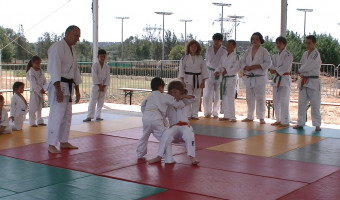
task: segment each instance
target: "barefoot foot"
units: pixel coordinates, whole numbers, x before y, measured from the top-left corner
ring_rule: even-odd
[[[48,150],[49,153],[57,154],[61,152],[54,146],[52,145],[49,145]]]
[[[68,142],[64,143],[62,143],[60,144],[60,148],[71,149],[78,149],[78,147],[76,146],[74,146]]]
[[[158,156],[154,158],[147,161],[149,163],[147,164],[152,164],[156,163],[161,162],[162,157]]]
[[[194,157],[191,157],[190,155],[190,159],[192,163],[192,165],[196,165],[200,163],[201,162]]]

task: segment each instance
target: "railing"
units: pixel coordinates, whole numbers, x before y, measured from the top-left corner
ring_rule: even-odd
[[[167,83],[172,80],[177,78],[179,62],[178,60],[165,60],[161,61],[135,61],[113,62],[108,63],[111,75],[111,84],[107,94],[107,98],[115,98],[123,96],[123,92],[117,89],[127,87],[134,88],[149,89],[151,79],[156,76],[162,77],[165,81]],[[339,97],[338,83],[340,64],[336,67],[333,65],[323,64],[321,68],[322,96],[325,97]],[[26,78],[26,65],[22,64],[2,64],[2,69],[1,76],[2,86],[1,90],[8,90],[12,89],[12,86],[15,81],[20,81],[25,83],[25,87],[29,89],[30,85]],[[88,62],[79,62],[79,67],[83,83],[80,84],[80,88],[82,99],[85,100],[89,99],[92,82],[91,75],[91,69],[92,63]],[[293,63],[291,75],[293,80],[292,87],[292,93],[298,93],[296,80],[298,79],[297,71],[300,66],[300,63]],[[12,93],[10,92],[3,93],[7,105],[9,104]],[[45,72],[45,77],[49,80],[49,75],[47,72],[47,63],[42,63],[41,67]],[[245,88],[240,78],[240,86],[239,93],[245,94]],[[267,96],[272,95],[272,88],[269,81],[267,88]],[[24,95],[27,100],[29,99],[29,92],[24,92]]]

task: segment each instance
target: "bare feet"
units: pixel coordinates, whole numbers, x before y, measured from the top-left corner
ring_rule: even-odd
[[[31,125],[31,127],[37,127],[37,125],[33,124],[35,125]]]
[[[214,115],[213,118],[218,118],[218,116],[216,115]]]
[[[278,126],[280,127],[289,127],[289,124],[282,124],[280,125]]]
[[[190,159],[192,163],[192,165],[196,165],[200,163],[201,162],[194,157],[190,156]]]
[[[264,119],[260,119],[260,124],[265,124],[266,123]]]
[[[228,121],[230,119],[228,118],[219,118],[220,121]]]
[[[303,126],[302,126],[297,125],[292,128],[294,129],[303,129]]]
[[[102,118],[96,118],[96,121],[102,121],[104,119]]]
[[[321,130],[320,126],[316,126],[315,129],[315,131],[321,131]]]
[[[197,117],[192,117],[191,120],[199,120],[199,118]]]
[[[48,150],[49,153],[57,154],[61,152],[54,146],[52,145],[49,145]]]
[[[244,122],[252,122],[254,120],[246,118],[240,121]]]
[[[161,162],[162,157],[158,156],[154,158],[147,161],[149,163],[147,164],[152,164],[156,163]]]
[[[64,143],[60,143],[60,148],[71,149],[78,149],[78,147],[74,146],[68,142]]]
[[[212,115],[206,115],[203,117],[208,118],[212,117],[210,116]]]
[[[281,124],[281,122],[278,122],[278,121],[270,124],[273,126],[280,126]]]
[[[235,119],[231,119],[230,122],[237,122],[237,120]]]
[[[40,123],[40,124],[37,125],[39,126],[46,126],[48,125],[44,123]]]
[[[91,120],[91,118],[89,117],[85,119],[84,118],[83,122],[90,122]]]

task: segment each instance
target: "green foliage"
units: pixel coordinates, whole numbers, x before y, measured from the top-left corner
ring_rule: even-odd
[[[271,37],[270,39],[267,35],[265,38],[265,41],[262,45],[262,47],[266,48],[270,54],[274,54],[278,52],[277,51],[276,47],[275,42],[274,43]]]
[[[291,31],[288,31],[287,34],[286,39],[287,37],[287,43],[288,41],[286,48],[293,56],[293,61],[296,62],[300,62],[301,58],[303,54],[306,49],[305,50],[305,46],[302,41],[302,40],[298,34]]]
[[[86,62],[92,60],[92,48],[90,42],[87,41],[83,39],[83,41],[76,44],[75,47],[77,53],[78,59],[79,59]]]
[[[317,40],[316,47],[320,53],[321,55],[322,62],[326,64],[334,64],[335,66],[340,63],[340,47],[338,41],[331,36],[329,35],[322,34],[317,36]]]
[[[185,49],[183,45],[177,45],[173,47],[170,52],[169,57],[170,60],[180,60],[185,54]]]
[[[24,70],[16,70],[15,69],[14,74],[13,76],[18,77],[26,77],[26,71]]]
[[[2,49],[1,52],[1,58],[2,62],[7,62],[7,63],[11,62],[12,59],[15,53],[13,44],[8,45],[11,41],[10,42],[10,37],[8,36],[8,32],[15,32],[11,29],[6,29],[1,26],[0,27],[0,49]]]

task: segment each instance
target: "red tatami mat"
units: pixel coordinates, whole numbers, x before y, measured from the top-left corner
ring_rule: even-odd
[[[336,200],[340,199],[340,171],[338,171],[334,173],[309,185],[302,188],[285,196],[282,198],[279,199],[281,200],[298,200],[302,199],[311,200]]]
[[[199,166],[202,167],[217,169],[243,173],[275,178],[288,180],[309,183],[313,182],[339,170],[339,167],[309,163],[271,158],[224,152],[209,150],[200,150],[196,152],[196,156],[198,160],[200,160]],[[177,163],[191,164],[191,163],[187,155],[181,155],[173,156]]]
[[[114,178],[122,179],[144,184],[175,190],[198,194],[208,196],[225,199],[257,200],[276,199],[306,185],[303,183],[258,176],[206,168],[180,164],[170,165],[159,164],[149,165],[145,163],[140,164],[112,171],[102,174],[102,175]]]
[[[167,191],[145,198],[142,199],[145,200],[222,200],[219,198],[217,198],[205,196],[178,191],[172,190],[167,190]]]
[[[137,141],[133,140],[136,142],[134,144],[130,144],[97,150],[74,155],[65,157],[58,158],[44,161],[42,163],[58,167],[80,171],[94,174],[98,174],[117,169],[137,164],[137,163],[146,162],[145,158],[137,160],[136,151]],[[158,143],[152,143],[152,142],[148,144],[148,150],[149,154],[148,159],[149,159],[155,156],[158,148]],[[185,146],[173,146],[173,154],[185,153]]]
[[[70,142],[74,145],[79,147],[79,149],[68,150],[66,149],[62,149],[61,154],[52,154],[47,152],[48,145],[45,143],[34,144],[16,148],[0,150],[0,155],[3,155],[20,159],[36,162],[40,162],[46,160],[53,159],[86,152],[102,149],[109,147],[114,147],[124,145],[133,144],[137,142],[134,140],[122,138],[103,135],[93,135],[91,136],[87,136],[71,139]]]
[[[108,135],[120,137],[134,139],[139,140],[143,134],[143,128],[139,128],[141,127],[137,128],[134,128],[122,130],[112,132],[104,133],[102,134]],[[151,134],[148,141],[157,142],[159,141]]]

